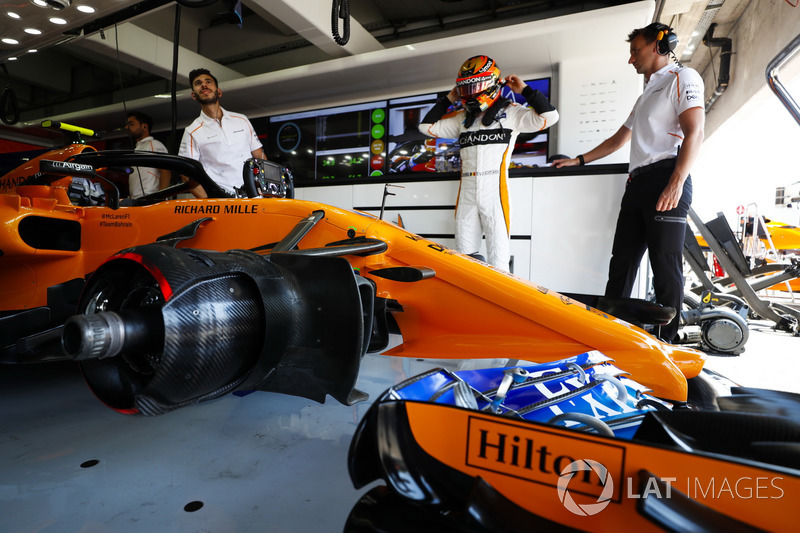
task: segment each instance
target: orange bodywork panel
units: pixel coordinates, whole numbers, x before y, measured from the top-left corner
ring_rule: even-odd
[[[62,161],[74,155],[87,151],[97,151],[93,147],[83,144],[71,144],[63,148],[46,152],[26,162],[0,178],[0,194],[5,193],[13,193],[16,187],[24,180],[35,175],[39,170],[39,161],[44,160],[53,160]],[[71,180],[67,179],[60,182],[60,187],[66,189]]]
[[[680,493],[712,509],[764,531],[790,531],[795,529],[792,495],[800,492],[800,478],[793,472],[766,464],[695,451],[691,452],[651,445],[633,440],[618,439],[438,404],[406,401],[405,406],[413,439],[425,452],[447,466],[483,480],[523,509],[561,524],[587,531],[663,531],[636,510],[643,496],[668,499]],[[558,488],[562,472],[576,459],[604,466],[608,475],[601,481],[596,472],[586,471],[573,476],[566,487],[571,501],[562,500]],[[647,470],[667,484],[659,488],[655,483],[639,484],[640,474]]]

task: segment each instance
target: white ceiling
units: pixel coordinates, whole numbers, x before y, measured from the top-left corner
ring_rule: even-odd
[[[21,112],[21,120],[13,126],[0,125],[0,136],[49,146],[61,142],[60,135],[39,128],[42,119],[58,120],[96,129],[108,136],[120,136],[125,109],[142,109],[156,117],[156,129],[168,129],[173,119],[170,98],[156,98],[171,91],[176,13],[180,10],[176,82],[176,123],[180,129],[198,114],[196,104],[188,97],[187,74],[193,67],[207,67],[218,77],[224,93],[222,105],[254,117],[338,103],[444,89],[465,57],[479,53],[496,57],[505,71],[528,75],[551,74],[560,62],[577,54],[601,59],[605,49],[617,47],[631,28],[627,15],[633,12],[646,22],[661,13],[661,20],[674,26],[684,43],[706,9],[710,0],[622,1],[581,2],[573,0],[349,0],[351,35],[347,46],[336,45],[331,36],[331,0],[246,0],[242,28],[224,21],[225,7],[220,0],[198,9],[196,0],[181,0],[180,5],[162,0],[72,0],[72,5],[59,11],[35,6],[27,0],[0,0],[0,36],[18,39],[19,45],[0,44],[0,61],[4,59]],[[716,16],[720,21],[735,14],[734,6],[750,0],[728,0]],[[97,12],[86,16],[77,9],[79,2],[96,8]],[[52,15],[67,19],[69,23],[59,27],[48,21]],[[44,34],[35,37],[21,31],[27,27],[41,28]],[[8,10],[20,14],[22,22],[7,17]],[[724,26],[714,35],[724,36]],[[27,53],[32,46],[40,51]]]

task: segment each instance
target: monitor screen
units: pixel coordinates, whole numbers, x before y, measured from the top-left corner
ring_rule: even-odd
[[[386,114],[386,101],[374,102],[270,117],[268,129],[267,157],[275,162],[288,163],[297,182],[316,181],[341,181],[367,178],[374,174],[374,170],[383,171],[383,161]]]
[[[296,183],[310,183],[360,181],[385,181],[387,174],[460,172],[461,164],[456,139],[434,139],[419,133],[418,126],[425,115],[445,92],[441,92],[274,116],[269,118],[266,148],[268,158],[291,167]],[[545,166],[548,150],[548,135],[546,131],[541,133],[521,134],[517,138],[509,168]],[[550,78],[525,81],[533,88],[540,90],[549,100],[550,94]],[[525,99],[503,87],[502,95],[524,105]]]

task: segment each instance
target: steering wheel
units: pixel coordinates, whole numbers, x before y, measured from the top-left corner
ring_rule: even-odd
[[[288,170],[273,162],[257,158],[252,158],[245,161],[243,168],[243,188],[248,198],[265,197],[294,198],[294,190],[293,177]]]

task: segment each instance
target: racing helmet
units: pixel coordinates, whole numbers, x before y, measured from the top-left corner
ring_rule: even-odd
[[[489,108],[499,97],[501,88],[500,79],[501,72],[495,61],[487,56],[473,56],[465,61],[460,68],[456,81],[456,89],[464,105],[469,112],[477,114]]]

